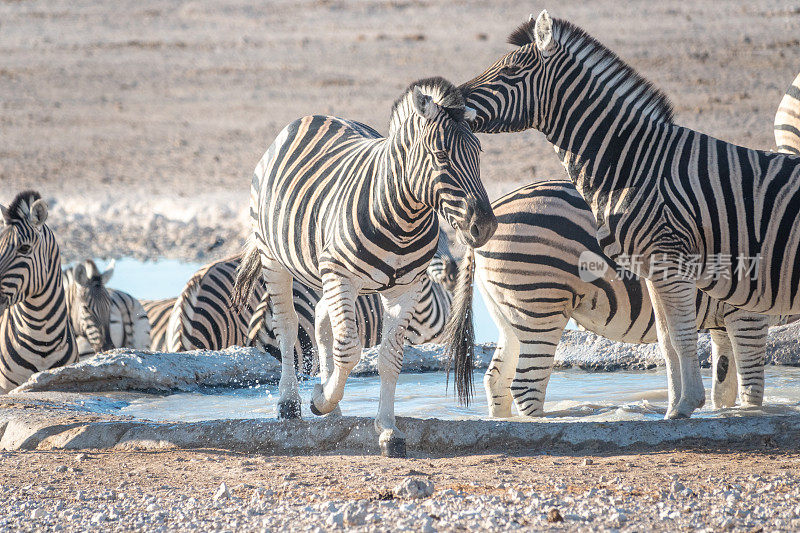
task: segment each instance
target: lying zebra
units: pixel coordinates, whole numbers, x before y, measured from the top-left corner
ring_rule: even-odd
[[[7,392],[27,380],[33,373],[73,363],[78,359],[77,347],[67,312],[65,295],[62,282],[60,251],[53,233],[45,223],[48,215],[47,206],[36,191],[26,191],[18,194],[7,208],[1,205],[2,221],[0,225],[0,392]]]
[[[498,220],[498,228],[493,237],[482,249],[467,257],[461,283],[472,283],[473,273],[490,313],[500,332],[498,347],[486,372],[484,382],[491,416],[511,417],[512,399],[521,415],[534,416],[543,414],[543,403],[556,349],[568,320],[572,318],[585,329],[615,341],[636,344],[658,342],[654,310],[645,281],[626,272],[621,276],[619,266],[603,255],[595,238],[597,228],[590,210],[569,180],[551,180],[525,186],[493,202],[493,210]],[[776,318],[744,313],[710,298],[698,291],[696,302],[698,328],[709,328],[712,340],[715,373],[712,388],[712,397],[715,408],[733,406],[737,388],[725,386],[725,377],[739,369],[739,389],[742,406],[759,406],[763,399],[763,366],[765,338],[752,336],[753,325]]]
[[[393,105],[388,136],[384,138],[369,126],[337,117],[309,116],[296,120],[283,129],[257,165],[252,182],[250,210],[253,226],[235,285],[235,302],[245,303],[258,279],[263,276],[273,306],[283,365],[278,406],[281,417],[299,417],[300,399],[294,366],[288,356],[295,347],[298,319],[292,300],[293,279],[323,293],[315,312],[315,333],[319,351],[321,383],[315,387],[310,410],[317,415],[331,413],[340,403],[348,375],[362,355],[354,304],[360,294],[380,293],[384,311],[378,365],[382,385],[375,424],[382,452],[387,455],[405,455],[405,438],[395,425],[394,395],[401,366],[406,329],[419,298],[422,276],[435,253],[439,230],[436,210],[456,229],[462,240],[475,248],[485,244],[497,226],[479,175],[479,144],[467,124],[471,116],[457,87],[439,77],[414,82]]]
[[[87,260],[70,268],[65,269],[63,273],[69,316],[78,344],[80,357],[86,357],[114,348],[148,349],[150,345],[150,327],[146,313],[139,301],[128,293],[105,287],[114,272],[114,261],[105,272],[100,272],[93,260]]]
[[[150,304],[151,323],[156,325],[151,330],[152,343],[163,337],[163,346],[155,348],[173,352],[201,349],[217,350],[236,345],[253,346],[280,359],[278,344],[272,324],[272,310],[270,305],[262,305],[265,292],[263,280],[257,284],[247,304],[241,308],[232,308],[231,293],[237,269],[241,262],[241,256],[234,256],[205,266],[192,276],[177,300],[168,300]],[[424,275],[420,298],[415,308],[407,332],[407,343],[414,344],[436,342],[442,338],[452,299],[449,290],[454,286],[457,273],[457,266],[447,244],[447,237],[442,231],[437,252]],[[302,361],[304,372],[311,373],[315,371],[314,309],[320,298],[318,293],[295,282],[293,288],[294,305],[299,317],[298,340],[295,350],[296,361]],[[383,312],[378,295],[361,295],[356,302],[356,313],[360,339],[364,347],[376,346],[380,341]]]
[[[150,350],[155,352],[160,351],[165,351],[167,345],[166,336],[169,319],[173,308],[177,298],[173,297],[159,300],[142,300],[141,304],[146,313],[150,327]]]

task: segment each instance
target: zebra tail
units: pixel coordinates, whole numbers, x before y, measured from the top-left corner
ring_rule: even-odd
[[[463,405],[469,405],[474,389],[472,378],[474,366],[474,331],[472,301],[473,297],[473,285],[475,264],[474,257],[474,250],[468,246],[461,264],[459,275],[453,296],[453,300],[449,318],[445,330],[445,339],[446,349],[450,356],[448,364],[447,375],[448,382],[450,366],[454,361],[455,367],[455,387],[459,402]]]
[[[237,274],[233,289],[232,304],[233,308],[240,308],[246,304],[261,273],[262,267],[260,255],[256,242],[255,233],[251,233],[245,245],[245,249],[239,266],[237,269]]]

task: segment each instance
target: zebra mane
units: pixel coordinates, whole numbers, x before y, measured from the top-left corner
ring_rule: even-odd
[[[581,63],[593,71],[602,71],[606,79],[615,83],[617,87],[628,94],[627,99],[636,99],[643,114],[655,122],[672,123],[674,118],[674,108],[668,97],[650,81],[646,79],[616,54],[579,27],[565,20],[553,18],[553,39],[575,56],[580,58]],[[522,47],[535,42],[534,28],[536,19],[531,19],[520,26],[510,34],[507,40],[509,44]]]
[[[31,205],[37,200],[41,199],[41,195],[37,192],[32,190],[26,190],[18,194],[9,205],[7,211],[7,221],[17,220],[20,221],[28,220]]]
[[[413,105],[412,100],[414,87],[419,87],[422,93],[432,97],[433,101],[447,112],[454,121],[459,122],[463,121],[465,117],[465,102],[462,94],[458,87],[442,77],[432,77],[418,80],[410,84],[400,97],[394,103],[391,110],[390,131],[394,131],[396,126],[403,122],[413,112]]]

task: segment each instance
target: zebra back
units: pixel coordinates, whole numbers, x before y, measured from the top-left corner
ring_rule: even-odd
[[[111,307],[109,327],[109,332],[113,346],[117,348],[130,348],[142,350],[150,349],[150,324],[146,311],[140,301],[128,293],[114,289],[109,289],[109,294],[111,298]]]
[[[779,152],[800,155],[800,74],[798,74],[788,89],[781,101],[776,114],[774,122],[774,134],[777,148]]]
[[[177,298],[168,298],[159,300],[145,300],[141,301],[142,306],[146,314],[150,327],[150,351],[166,351],[166,342],[167,328],[171,314]]]

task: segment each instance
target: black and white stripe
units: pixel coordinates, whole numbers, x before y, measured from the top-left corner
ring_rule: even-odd
[[[796,155],[800,155],[800,74],[798,74],[786,92],[779,105],[774,121],[774,134],[778,152]]]
[[[552,370],[555,352],[565,326],[570,318],[585,329],[615,341],[636,344],[657,342],[655,314],[645,281],[627,272],[620,276],[621,269],[602,253],[595,237],[597,227],[590,209],[569,180],[552,180],[525,186],[493,202],[493,210],[498,220],[498,229],[488,243],[476,252],[474,277],[500,333],[498,346],[484,379],[490,414],[499,417],[511,417],[512,399],[520,413],[529,416],[541,415],[548,381]],[[697,327],[711,330],[716,372],[712,387],[712,399],[716,408],[733,406],[736,399],[737,367],[742,388],[742,406],[760,405],[763,399],[763,368],[765,337],[754,338],[752,331],[761,331],[769,317],[745,312],[714,300],[697,290]]]
[[[543,13],[511,34],[509,41],[518,47],[461,88],[477,111],[476,131],[495,132],[538,128],[555,147],[576,187],[593,212],[598,226],[598,240],[604,253],[618,262],[623,256],[639,258],[655,309],[659,341],[666,358],[670,384],[668,418],[687,417],[705,401],[696,350],[696,292],[698,288],[713,298],[754,313],[787,314],[800,312],[800,158],[740,147],[674,124],[672,108],[666,97],[609,50],[576,26]],[[715,275],[713,266],[721,254],[730,259],[726,277]],[[685,270],[682,262],[695,256],[696,271]],[[766,331],[752,333],[759,340]]]
[[[171,313],[177,299],[173,297],[159,300],[142,300],[141,303],[149,322],[150,328],[150,350],[156,352],[166,351],[166,343],[167,328]]]
[[[293,279],[324,294],[315,310],[315,329],[320,357],[320,381],[312,400],[312,412],[322,415],[333,411],[341,400],[347,376],[362,355],[354,309],[357,295],[380,292],[384,309],[379,364],[381,391],[377,424],[384,453],[404,453],[404,438],[395,427],[393,403],[395,385],[402,363],[402,347],[407,326],[419,297],[420,281],[436,249],[438,234],[437,210],[470,246],[480,246],[491,236],[496,224],[479,175],[479,145],[464,118],[469,113],[457,88],[439,77],[415,82],[393,106],[388,137],[383,138],[373,129],[357,122],[326,116],[307,116],[292,123],[282,131],[256,167],[251,190],[252,231],[237,281],[237,302],[245,302],[258,275],[264,275],[275,315],[276,330],[282,354],[289,354],[294,346],[298,320],[291,301]],[[279,413],[283,416],[299,416],[299,397],[293,364],[284,357],[280,389]]]
[[[25,381],[36,372],[65,365],[76,361],[79,356],[69,320],[62,280],[60,252],[54,235],[45,223],[48,213],[48,208],[37,192],[27,191],[17,195],[8,208],[1,206],[2,222],[0,229],[0,392],[7,392]]]
[[[102,273],[92,260],[87,260],[64,270],[64,287],[67,298],[67,307],[78,345],[80,357],[86,357],[115,348],[149,349],[150,345],[150,326],[146,312],[139,301],[128,293],[105,287],[114,272],[114,262]]]

